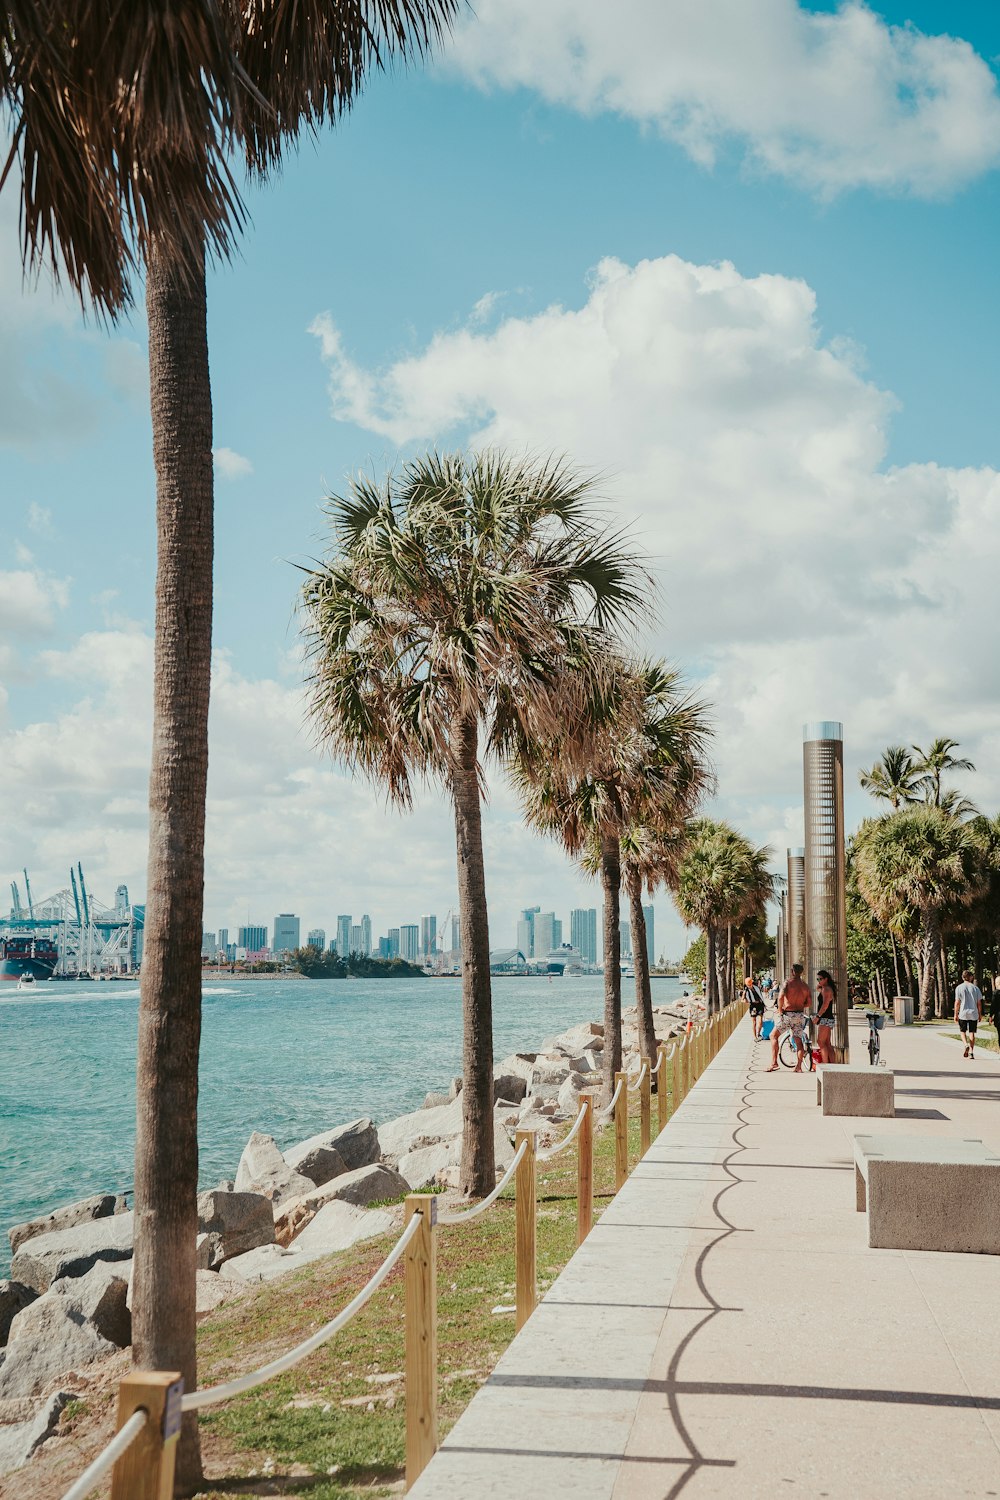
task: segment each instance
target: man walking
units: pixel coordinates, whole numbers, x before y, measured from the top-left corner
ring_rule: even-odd
[[[807,1022],[807,1012],[812,1002],[811,991],[802,977],[804,967],[800,962],[792,965],[792,973],[782,986],[778,996],[777,1006],[780,1018],[772,1033],[772,1062],[767,1071],[776,1071],[778,1067],[778,1052],[782,1035],[786,1030],[792,1034],[797,1053],[795,1072],[801,1072],[805,1045],[805,1033]]]
[[[965,969],[962,975],[963,982],[955,988],[955,1019],[966,1041],[963,1056],[973,1060],[978,1021],[982,1018],[982,993],[974,981],[974,972]]]

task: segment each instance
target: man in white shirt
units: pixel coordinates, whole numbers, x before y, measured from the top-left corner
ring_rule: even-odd
[[[982,993],[974,981],[973,971],[965,970],[962,976],[963,982],[955,988],[955,1019],[966,1040],[966,1044],[963,1057],[973,1059],[977,1026],[982,1014]]]

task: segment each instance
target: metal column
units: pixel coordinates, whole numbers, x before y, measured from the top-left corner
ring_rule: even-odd
[[[799,848],[787,850],[786,933],[787,948],[786,961],[786,977],[791,971],[792,965],[797,963],[807,965],[806,914],[806,850]]]
[[[840,722],[824,721],[805,725],[803,731],[805,834],[805,908],[807,980],[814,990],[817,969],[827,968],[837,984],[837,1019],[833,1043],[844,1062],[848,1052],[847,1008],[846,909],[843,772],[843,728]]]

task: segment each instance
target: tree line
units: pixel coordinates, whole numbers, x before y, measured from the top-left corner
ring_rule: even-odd
[[[355,977],[378,978],[426,977],[423,968],[399,957],[389,959],[355,952],[342,957],[333,946],[324,951],[319,945],[305,945],[294,950],[291,955],[292,967],[310,979]]]

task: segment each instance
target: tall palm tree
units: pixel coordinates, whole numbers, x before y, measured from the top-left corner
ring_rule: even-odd
[[[878,800],[888,802],[893,811],[918,800],[920,791],[919,778],[921,773],[909,750],[902,746],[889,746],[870,769],[859,771],[859,780],[862,787]]]
[[[609,1094],[621,1062],[621,985],[620,902],[623,836],[644,826],[653,837],[666,837],[682,823],[700,799],[711,780],[705,757],[708,734],[706,708],[686,691],[678,673],[662,663],[621,659],[615,666],[608,691],[599,699],[591,699],[588,711],[520,744],[512,773],[530,823],[559,840],[601,882],[603,911],[604,1024],[604,1085]],[[633,954],[637,975],[645,968],[645,987],[636,979],[642,1048],[655,1048],[640,882],[638,886],[638,914],[633,929]]]
[[[932,1019],[937,975],[942,948],[942,923],[949,910],[967,908],[983,893],[987,882],[982,834],[974,824],[962,823],[932,804],[908,809],[865,823],[856,835],[856,871],[859,890],[879,919],[898,930],[909,912],[919,925],[920,987],[920,1018]]]
[[[954,756],[951,752],[958,748],[958,742],[948,737],[939,737],[933,741],[926,751],[917,746],[913,747],[916,758],[914,768],[919,778],[917,784],[922,791],[927,802],[936,807],[943,807],[943,797],[950,795],[942,792],[942,777],[945,772],[951,770],[976,770],[971,759]]]
[[[481,813],[486,757],[506,758],[514,742],[552,733],[561,722],[579,717],[583,696],[600,678],[611,627],[629,621],[640,608],[646,580],[618,538],[601,530],[589,506],[592,485],[561,461],[537,462],[489,452],[472,455],[431,455],[411,463],[379,485],[357,478],[345,497],[332,497],[328,508],[335,542],[330,560],[309,574],[303,593],[313,718],[322,741],[405,808],[411,803],[413,779],[431,777],[446,787],[455,817],[462,944],[464,1029],[462,1191],[481,1196],[494,1186],[492,1009]]]
[[[132,1353],[140,1366],[181,1369],[190,1388],[195,1384],[195,1256],[197,1172],[197,1069],[200,1040],[200,966],[212,615],[213,508],[212,415],[207,336],[206,259],[227,257],[246,218],[229,162],[243,150],[249,171],[262,176],[279,163],[290,142],[347,109],[369,72],[392,57],[421,56],[451,23],[459,0],[244,0],[222,7],[213,0],[153,0],[108,7],[85,0],[9,0],[0,15],[0,97],[12,121],[12,149],[0,177],[20,179],[25,264],[65,275],[81,300],[112,320],[131,304],[133,274],[145,268],[157,522],[153,754],[150,778],[150,841],[137,1066],[136,1222]],[[200,1477],[196,1424],[186,1418],[177,1465],[179,1490],[196,1488]]]
[[[756,848],[727,823],[705,818],[693,820],[686,830],[684,847],[671,881],[675,903],[684,922],[700,927],[706,938],[706,1002],[710,1011],[718,1009],[726,998],[733,998],[733,931],[752,917],[762,913],[774,891],[774,877],[767,871],[768,847]]]

